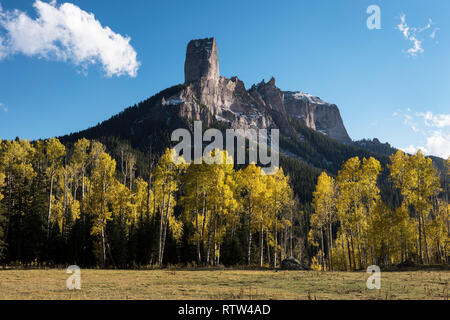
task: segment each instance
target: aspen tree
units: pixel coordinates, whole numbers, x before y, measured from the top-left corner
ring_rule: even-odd
[[[0,211],[0,260],[3,256],[4,240],[3,221],[3,212]],[[4,173],[0,171],[0,203],[4,197],[2,190],[5,185],[5,175]],[[0,141],[0,146],[1,144],[1,139]]]
[[[391,171],[390,176],[396,187],[399,188],[403,198],[404,204],[407,208],[411,206],[414,210],[414,215],[417,222],[417,233],[418,237],[417,241],[418,245],[417,248],[420,263],[430,263],[430,254],[428,246],[428,231],[430,214],[432,207],[432,198],[440,191],[439,178],[436,171],[432,165],[432,160],[424,156],[420,150],[414,155],[410,156],[400,151],[390,157],[391,163],[389,167]]]
[[[350,269],[356,269],[361,268],[366,265],[369,258],[366,252],[369,245],[367,242],[367,232],[373,210],[379,197],[379,189],[376,183],[381,169],[380,163],[374,158],[365,159],[361,162],[357,156],[346,161],[341,169],[338,173],[337,179],[338,195],[336,207],[341,226],[342,246],[347,249],[348,259]]]
[[[93,163],[91,178],[91,185],[92,191],[91,206],[90,210],[93,215],[93,224],[91,233],[96,236],[100,236],[101,262],[102,267],[106,267],[106,224],[111,218],[112,213],[108,205],[108,202],[111,198],[111,193],[114,187],[115,182],[115,175],[116,163],[106,152],[101,152]]]
[[[324,234],[327,234],[328,240],[327,242],[328,246],[328,266],[331,271],[332,269],[332,225],[335,219],[335,204],[336,200],[335,191],[335,183],[334,179],[326,174],[326,172],[322,172],[318,179],[316,189],[313,194],[313,205],[314,211],[311,217],[311,229],[309,235],[310,240],[313,245],[318,246],[317,239],[317,233],[319,233],[321,252],[321,260],[322,268],[325,269],[325,258],[324,254],[325,250],[324,241]]]
[[[61,161],[66,152],[64,145],[61,144],[58,139],[54,138],[49,139],[51,140],[46,141],[45,148],[46,158],[48,162],[47,171],[47,175],[50,179],[49,205],[48,211],[47,226],[47,242],[49,241],[50,229],[51,217],[52,213],[53,193],[54,182],[55,176],[58,170],[58,169],[62,167],[62,163]]]
[[[293,195],[293,191],[289,184],[289,177],[285,175],[282,167],[277,170],[276,174],[268,175],[265,180],[268,188],[267,199],[268,209],[271,214],[268,216],[267,229],[273,229],[273,234],[267,232],[267,240],[271,242],[273,247],[273,262],[275,269],[277,266],[279,249],[278,240],[278,233],[280,229],[286,227],[288,223],[292,223],[291,219],[283,219],[283,213],[287,213],[292,214],[294,204]]]
[[[173,216],[173,209],[176,203],[175,194],[178,190],[181,174],[185,171],[187,166],[183,158],[177,156],[175,150],[171,149],[167,149],[165,153],[160,158],[156,167],[155,174],[155,195],[159,210],[160,219],[159,238],[158,265],[162,266],[167,230],[169,227],[175,239],[181,238],[182,232],[182,222]]]
[[[77,198],[77,190],[79,186],[79,176],[81,173],[81,203],[83,203],[85,195],[85,183],[86,171],[88,163],[89,157],[88,151],[90,146],[90,141],[84,138],[83,138],[75,142],[73,154],[71,158],[71,165],[74,169],[76,178],[74,192],[74,197]]]
[[[182,204],[184,209],[183,216],[185,223],[191,222],[193,224],[194,232],[190,240],[196,244],[196,255],[197,265],[202,263],[201,244],[205,241],[205,236],[204,238],[207,213],[207,208],[206,204],[208,196],[208,187],[207,164],[203,163],[199,164],[190,164],[187,170],[184,180],[184,194],[181,199]]]
[[[262,233],[264,230],[263,221],[265,213],[264,211],[265,205],[265,200],[266,186],[263,182],[263,176],[261,173],[261,168],[252,163],[239,172],[239,181],[244,195],[243,198],[244,207],[246,212],[248,223],[247,253],[247,264],[250,265],[251,261],[251,252],[253,232],[258,230]]]

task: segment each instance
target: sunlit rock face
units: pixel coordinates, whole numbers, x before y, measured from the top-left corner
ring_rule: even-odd
[[[220,76],[217,44],[214,38],[191,40],[187,45],[185,67],[185,87],[167,100],[161,101],[163,106],[177,112],[180,116],[196,120],[201,120],[209,125],[217,121],[225,123],[234,129],[260,129],[279,128],[284,135],[296,135],[295,131],[289,122],[289,118],[293,117],[301,120],[309,127],[341,142],[352,142],[344,126],[337,105],[327,103],[316,97],[300,92],[283,91],[278,88],[273,77],[266,84],[264,80],[247,90],[243,82],[236,77],[228,78]]]
[[[218,51],[215,39],[213,38],[207,38],[205,39],[191,40],[188,44],[186,52],[185,69],[185,83],[187,84],[204,78],[210,80],[219,80],[219,70]]]
[[[287,111],[291,116],[302,120],[308,127],[325,134],[338,141],[350,144],[351,140],[345,128],[338,108],[336,105],[325,102],[319,98],[300,92],[291,92],[287,91],[285,94],[285,98],[284,103]]]

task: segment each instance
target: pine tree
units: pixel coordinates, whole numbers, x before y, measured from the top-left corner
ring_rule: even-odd
[[[8,253],[10,257],[14,257],[12,249],[15,248],[15,260],[22,260],[22,250],[24,238],[24,233],[23,235],[25,214],[30,208],[33,199],[31,193],[33,180],[36,175],[32,165],[35,150],[28,141],[15,139],[14,141],[3,141],[0,147],[0,170],[5,176],[6,184],[4,193],[6,205],[6,227],[4,231],[9,250]]]

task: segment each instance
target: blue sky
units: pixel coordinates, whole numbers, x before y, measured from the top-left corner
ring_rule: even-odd
[[[420,1],[416,0],[394,1],[334,0],[324,1],[226,1],[72,0],[74,12],[93,13],[101,27],[98,36],[109,26],[115,41],[84,41],[66,34],[47,46],[44,42],[56,34],[51,28],[31,30],[40,23],[35,0],[0,0],[0,139],[20,137],[30,139],[58,136],[92,126],[171,85],[183,82],[185,50],[190,39],[214,36],[218,43],[221,75],[228,77],[236,75],[248,86],[274,76],[280,89],[307,92],[339,106],[345,125],[352,139],[375,138],[411,152],[420,147],[430,154],[445,156],[450,155],[450,33],[450,1]],[[379,5],[381,12],[381,29],[369,30],[366,25],[368,5]],[[20,13],[28,18],[31,25],[20,32]],[[69,19],[66,12],[55,18],[49,12],[45,19]],[[95,48],[93,56],[83,55],[91,44]],[[62,47],[61,41],[69,41],[70,53]],[[60,14],[62,1],[51,4]],[[414,55],[414,39],[421,42]],[[110,57],[112,51],[126,58]],[[38,32],[47,32],[46,38]],[[86,28],[83,32],[93,33]]]

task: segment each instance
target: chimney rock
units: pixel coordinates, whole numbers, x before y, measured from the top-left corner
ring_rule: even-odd
[[[219,74],[218,49],[214,38],[207,38],[205,39],[191,40],[188,44],[186,53],[185,68],[185,83],[189,83],[194,82],[203,77],[210,79],[218,79],[220,75]]]

